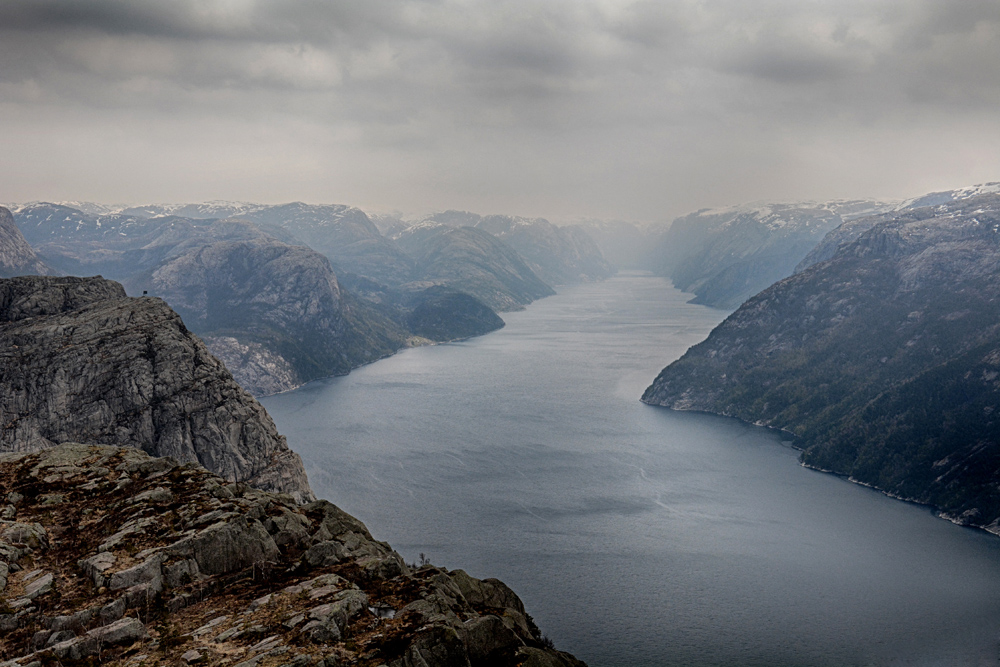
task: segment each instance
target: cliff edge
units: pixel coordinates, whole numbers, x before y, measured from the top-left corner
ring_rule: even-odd
[[[261,405],[235,382],[229,372],[184,325],[179,316],[158,298],[128,298],[120,284],[100,278],[59,278],[31,276],[0,280],[0,451],[34,451],[65,442],[87,442],[134,447],[155,455],[197,462],[228,480],[245,482],[260,489],[289,493],[302,503],[313,499],[299,455],[292,452]]]
[[[584,667],[570,655],[556,651],[539,632],[516,595],[498,579],[477,580],[460,570],[450,571],[427,564],[410,568],[387,544],[374,540],[364,524],[325,500],[298,506],[289,495],[264,492],[224,480],[193,463],[151,457],[135,449],[79,444],[66,444],[34,453],[0,455],[0,666],[13,667],[63,664],[146,665],[232,664],[241,667],[327,667],[343,664],[394,667],[470,667],[474,665],[540,667]]]

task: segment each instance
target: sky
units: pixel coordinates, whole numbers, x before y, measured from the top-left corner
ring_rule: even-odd
[[[1000,0],[270,0],[3,0],[0,9],[0,202],[71,200],[134,203],[233,200],[351,204],[370,211],[416,214],[450,208],[568,220],[584,217],[659,222],[699,209],[755,201],[899,198],[1000,179]]]

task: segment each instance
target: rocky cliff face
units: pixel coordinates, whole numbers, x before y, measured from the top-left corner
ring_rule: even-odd
[[[54,272],[36,254],[17,227],[9,209],[0,206],[0,278],[11,277],[21,275],[48,275]]]
[[[986,195],[907,211],[880,220],[828,259],[780,282],[751,299],[711,333],[710,337],[663,371],[642,397],[645,402],[674,408],[709,411],[791,431],[798,436],[806,464],[847,475],[895,495],[936,506],[954,520],[1000,533],[1000,381],[1000,195]]]
[[[313,498],[299,458],[287,446],[263,408],[234,381],[227,370],[184,325],[179,316],[158,298],[128,298],[119,284],[100,278],[19,277],[0,282],[0,451],[33,451],[71,440],[130,446],[158,455],[169,455],[183,461],[196,461],[228,479],[242,481],[260,488],[289,493],[302,501]]]
[[[224,360],[239,383],[257,396],[291,389],[311,380],[349,372],[351,368],[391,354],[406,345],[406,333],[387,323],[375,328],[380,335],[362,336],[355,325],[356,319],[375,316],[359,306],[350,311],[328,259],[308,247],[287,245],[271,237],[248,240],[187,244],[152,269],[123,281],[132,295],[146,291],[167,301],[183,318],[186,324],[203,338],[211,350]]]
[[[417,279],[413,285],[420,287],[443,285],[472,295],[496,311],[519,310],[534,300],[554,294],[553,290],[536,275],[515,251],[488,232],[470,227],[455,228],[435,223],[423,223],[405,230],[396,240],[400,247],[414,259]]]
[[[692,302],[727,309],[735,308],[752,295],[792,273],[796,266],[825,235],[846,220],[877,212],[887,207],[868,201],[838,201],[821,204],[755,204],[716,210],[703,210],[675,220],[662,239],[658,272],[671,278],[677,288],[696,294]]]
[[[0,660],[5,667],[51,664],[234,664],[249,667],[330,667],[341,664],[438,667],[482,665],[537,667],[581,667],[582,663],[549,647],[516,595],[500,581],[474,579],[461,570],[450,571],[430,565],[408,566],[387,544],[374,540],[365,525],[325,500],[298,506],[289,496],[264,492],[219,478],[195,464],[151,457],[134,449],[66,443],[34,454],[0,454]]]

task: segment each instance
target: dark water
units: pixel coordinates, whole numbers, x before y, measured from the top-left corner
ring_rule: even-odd
[[[691,304],[660,279],[632,275],[570,289],[506,317],[506,329],[468,342],[411,350],[352,373],[263,401],[290,443],[305,459],[314,490],[361,518],[411,562],[424,552],[435,564],[503,579],[520,594],[537,623],[557,644],[595,667],[645,665],[997,665],[1000,636],[1000,540],[935,519],[930,512],[797,465],[796,454],[776,434],[721,418],[642,406],[637,399],[661,367],[705,336],[724,314]]]

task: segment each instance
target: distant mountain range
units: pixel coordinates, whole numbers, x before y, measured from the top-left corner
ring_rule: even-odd
[[[1000,196],[986,185],[965,198],[952,193],[939,193],[896,206],[899,210],[852,223],[830,233],[815,261],[748,300],[702,342],[664,370],[642,396],[643,402],[679,409],[708,411],[795,433],[806,465],[839,473],[892,495],[932,505],[957,522],[1000,533]]]
[[[0,278],[14,277],[20,275],[47,275],[55,271],[39,258],[16,225],[12,215],[8,209],[0,207]]]
[[[515,310],[554,292],[519,254],[497,236],[478,229],[445,227],[437,232],[405,232],[398,241],[384,237],[363,210],[343,205],[309,205],[298,202],[276,206],[239,202],[210,202],[198,204],[115,207],[81,203],[69,204],[38,203],[15,206],[14,215],[0,220],[0,272],[8,261],[10,274],[26,273],[99,274],[121,281],[132,295],[147,293],[165,298],[232,371],[240,383],[259,396],[286,390],[318,377],[340,374],[408,346],[478,336],[504,326],[495,311]],[[605,277],[611,273],[596,247],[582,232],[565,232],[540,220],[530,224],[558,241],[540,247],[533,256],[544,264],[546,253],[561,253],[548,264],[558,267],[577,260],[578,266],[560,275],[570,281]],[[587,274],[587,266],[598,267],[597,274]]]
[[[614,268],[605,258],[595,242],[584,229],[578,226],[557,227],[543,218],[528,218],[504,215],[493,215],[481,216],[470,212],[451,210],[429,216],[425,222],[434,222],[454,227],[475,227],[491,234],[503,241],[517,252],[540,278],[551,285],[606,279],[614,274]]]
[[[415,284],[426,286],[444,285],[472,295],[493,309],[499,311],[518,310],[540,298],[554,294],[553,289],[536,275],[518,253],[490,233],[471,227],[454,227],[433,223],[421,223],[402,232],[394,238],[400,248],[414,259],[415,273],[421,277]]]
[[[661,239],[655,270],[660,274],[670,277],[677,288],[695,294],[692,302],[731,310],[774,282],[791,274],[796,266],[824,236],[847,220],[880,212],[889,206],[873,201],[862,200],[819,203],[753,204],[722,209],[706,209],[675,220]]]

